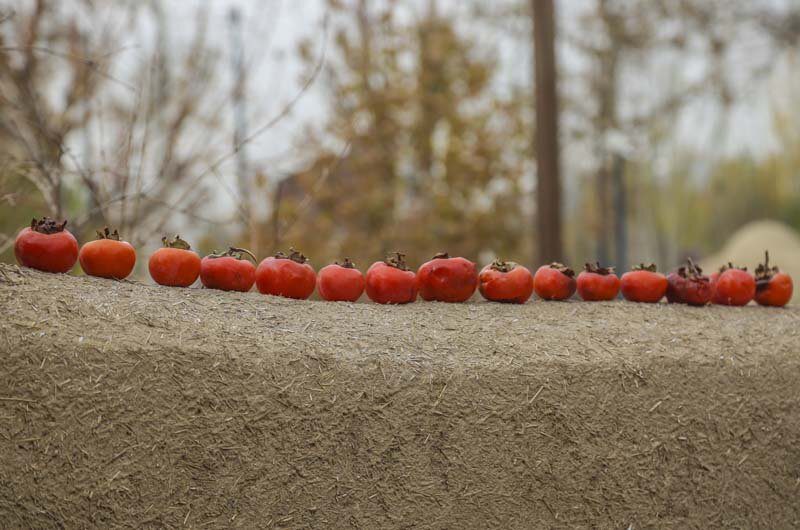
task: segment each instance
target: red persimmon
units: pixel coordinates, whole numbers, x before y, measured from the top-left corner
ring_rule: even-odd
[[[123,279],[129,276],[136,264],[136,252],[131,244],[121,240],[118,231],[110,232],[107,226],[103,231],[97,231],[98,239],[87,243],[82,246],[79,253],[80,266],[87,275],[113,279]]]
[[[776,266],[770,267],[768,251],[765,251],[765,262],[757,267],[755,272],[756,284],[756,290],[755,299],[758,304],[764,306],[783,307],[791,300],[793,291],[793,284],[792,279],[788,274],[783,272]]]
[[[533,276],[527,268],[516,263],[502,261],[498,259],[483,268],[479,275],[479,289],[482,296],[489,301],[523,304],[529,299],[533,291]]]
[[[387,257],[385,261],[376,262],[371,265],[366,274],[366,293],[372,301],[382,304],[402,304],[414,302],[417,296],[417,282],[414,272],[407,267],[404,259],[405,255],[400,253],[395,253],[394,255]]]
[[[734,306],[743,306],[750,302],[754,297],[756,293],[756,282],[754,277],[744,268],[738,268],[731,265],[724,270],[723,269],[714,283],[713,281],[713,292],[712,301],[716,304]]]
[[[425,263],[418,269],[417,276],[418,291],[420,296],[427,301],[456,302],[463,302],[469,299],[474,293],[478,283],[478,274],[474,263],[462,257],[450,257],[447,252],[436,254],[431,260]]]
[[[150,275],[155,282],[163,286],[187,287],[193,284],[200,274],[201,262],[199,255],[192,251],[189,244],[176,235],[175,239],[169,241],[167,237],[162,238],[163,247],[159,249],[151,255],[148,265]]]
[[[78,256],[78,244],[76,239],[66,228],[67,220],[59,224],[49,217],[45,217],[40,220],[33,219],[30,226],[22,229],[15,239],[14,250],[18,263],[24,266],[48,272],[59,273],[68,272],[74,265]]]
[[[317,286],[320,296],[327,301],[341,301],[356,302],[361,296],[365,287],[365,279],[363,274],[356,268],[354,263],[348,257],[344,261],[341,265],[337,262],[323,267],[319,272],[317,278]]]
[[[226,252],[213,253],[201,259],[200,278],[202,283],[206,288],[227,291],[249,292],[255,281],[256,266],[257,259],[249,250],[231,246]]]
[[[600,267],[599,263],[594,264],[586,263],[584,270],[578,275],[577,282],[577,291],[581,298],[586,301],[607,301],[612,300],[617,297],[620,287],[620,281],[614,272],[613,267]]]
[[[629,301],[647,303],[657,303],[665,296],[668,285],[668,282],[665,276],[657,272],[656,264],[652,264],[648,266],[642,264],[632,268],[632,270],[622,275],[620,282],[620,286],[623,297]]]
[[[575,293],[576,285],[575,274],[573,270],[560,263],[553,263],[539,267],[533,278],[533,287],[538,297],[544,300],[565,300],[571,297]]]
[[[292,247],[288,256],[279,251],[274,257],[268,257],[260,263],[256,271],[256,284],[260,293],[296,299],[308,299],[314,291],[316,284],[316,273],[309,263],[307,257]]]
[[[713,286],[708,276],[704,275],[701,268],[694,264],[691,258],[687,258],[687,265],[680,267],[667,276],[668,285],[666,294],[668,302],[673,303],[684,303],[689,305],[700,306],[706,305],[710,302],[713,295]]]

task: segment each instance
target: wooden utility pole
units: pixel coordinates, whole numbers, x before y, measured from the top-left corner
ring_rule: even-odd
[[[561,216],[561,197],[559,151],[557,77],[555,51],[555,10],[553,0],[531,0],[531,12],[533,20],[533,36],[535,67],[534,72],[536,114],[535,149],[537,164],[537,219],[538,263],[544,263],[563,260]]]

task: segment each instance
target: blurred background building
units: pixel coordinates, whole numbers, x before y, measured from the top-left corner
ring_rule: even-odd
[[[202,253],[233,244],[251,247],[260,257],[295,245],[318,266],[349,255],[363,267],[390,250],[404,250],[415,265],[441,249],[485,263],[498,256],[530,264],[556,256],[573,265],[596,260],[626,269],[633,263],[654,261],[669,269],[689,254],[712,266],[732,258],[752,267],[769,244],[773,262],[800,273],[800,4],[786,0],[495,0],[242,0],[236,1],[0,0],[0,259],[12,262],[14,234],[35,215],[66,217],[79,238],[89,239],[97,227],[114,226],[146,256],[166,233],[180,232]],[[548,41],[554,50],[554,69],[546,68]],[[558,99],[548,99],[547,86],[556,87]]]

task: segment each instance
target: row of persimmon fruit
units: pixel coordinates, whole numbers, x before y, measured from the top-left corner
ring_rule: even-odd
[[[317,274],[303,254],[293,249],[288,254],[278,253],[259,262],[249,250],[235,247],[200,258],[178,235],[174,239],[162,238],[163,246],[149,258],[149,273],[157,284],[187,288],[199,278],[206,288],[247,292],[255,285],[261,293],[305,300],[317,289],[321,298],[330,301],[357,301],[365,291],[371,300],[384,304],[403,304],[415,301],[418,295],[428,301],[463,302],[471,298],[477,288],[486,300],[524,304],[535,292],[542,300],[567,300],[577,293],[585,301],[604,301],[616,299],[620,291],[625,300],[655,304],[666,297],[669,302],[701,306],[711,303],[740,306],[754,300],[760,305],[785,306],[791,298],[793,289],[791,276],[770,265],[768,252],[753,274],[729,264],[707,277],[691,260],[666,276],[657,272],[655,265],[640,265],[618,278],[613,268],[587,263],[580,274],[559,263],[544,264],[533,274],[521,264],[496,260],[478,272],[476,264],[462,257],[451,257],[446,253],[437,254],[415,272],[409,269],[402,253],[395,253],[371,265],[364,275],[349,259],[325,266]],[[79,247],[76,239],[66,228],[66,223],[44,218],[23,229],[15,239],[15,254],[20,264],[49,272],[68,272],[78,260],[87,275],[124,280],[135,267],[136,253],[132,245],[121,240],[117,231],[98,231],[98,239]]]

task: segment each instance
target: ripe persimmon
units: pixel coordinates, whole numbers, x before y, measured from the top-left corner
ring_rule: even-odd
[[[620,282],[620,286],[623,297],[629,301],[647,303],[657,303],[665,296],[668,285],[668,282],[665,276],[657,272],[656,264],[652,264],[648,266],[641,264],[632,268],[632,270],[622,275]]]
[[[80,266],[87,275],[113,279],[123,279],[128,277],[132,272],[136,262],[136,253],[134,247],[126,241],[122,241],[117,230],[110,232],[107,226],[103,231],[97,230],[98,239],[87,243],[82,246],[79,253]]]
[[[533,291],[534,285],[533,276],[527,268],[514,262],[507,262],[498,259],[483,268],[479,275],[479,289],[482,296],[489,301],[523,304],[529,299]]]
[[[668,302],[673,303],[684,303],[689,305],[700,306],[706,305],[710,302],[713,295],[713,286],[709,277],[703,274],[702,269],[694,263],[691,258],[687,258],[687,264],[678,268],[667,276],[668,285],[666,294]]]
[[[577,291],[581,298],[586,301],[607,301],[612,300],[617,297],[620,287],[620,281],[614,272],[614,267],[601,267],[598,262],[597,264],[586,263],[583,271],[578,275],[577,282]]]
[[[21,230],[15,240],[14,248],[15,256],[19,264],[46,272],[59,273],[65,273],[72,269],[77,259],[79,250],[76,238],[66,229],[67,221],[59,223],[48,217],[44,217],[40,220],[33,219],[30,225]]]
[[[712,301],[716,304],[734,306],[743,306],[750,302],[754,297],[756,293],[756,282],[754,276],[747,272],[746,267],[742,268],[737,268],[731,264],[719,273],[719,275],[713,283],[713,290]]]
[[[538,297],[544,300],[565,300],[570,298],[575,293],[576,287],[575,273],[572,269],[560,263],[555,262],[548,265],[540,266],[534,276],[534,289]]]
[[[399,252],[387,257],[384,261],[375,262],[371,265],[366,274],[366,293],[372,301],[382,304],[404,304],[414,302],[417,296],[417,284],[415,273],[408,268],[405,261],[405,255]]]
[[[280,251],[274,256],[262,260],[256,271],[256,285],[260,293],[296,299],[308,299],[314,291],[316,284],[316,273],[309,263],[307,257],[291,247],[289,256]]]
[[[166,237],[162,238],[163,247],[159,249],[151,255],[148,265],[150,275],[155,282],[164,286],[187,287],[193,284],[199,276],[201,267],[201,260],[198,254],[193,251],[188,243],[176,235],[174,239],[170,240]]]
[[[776,266],[769,267],[769,252],[765,250],[765,262],[757,267],[755,271],[756,287],[755,301],[760,305],[766,306],[781,307],[786,305],[791,299],[793,291],[793,284],[792,279],[788,274],[783,272]]]
[[[450,257],[447,252],[435,254],[432,259],[419,267],[416,277],[419,295],[426,301],[457,302],[463,302],[469,299],[474,293],[478,283],[478,274],[474,263],[462,257]]]
[[[320,296],[327,301],[343,301],[356,302],[361,296],[365,287],[365,279],[363,274],[356,268],[354,263],[349,258],[345,258],[342,264],[336,262],[322,268],[317,275],[317,286]]]
[[[245,292],[250,291],[255,281],[256,268],[254,264],[258,260],[249,250],[231,246],[226,252],[215,252],[201,259],[200,278],[202,283],[206,288],[227,291],[234,291]]]

